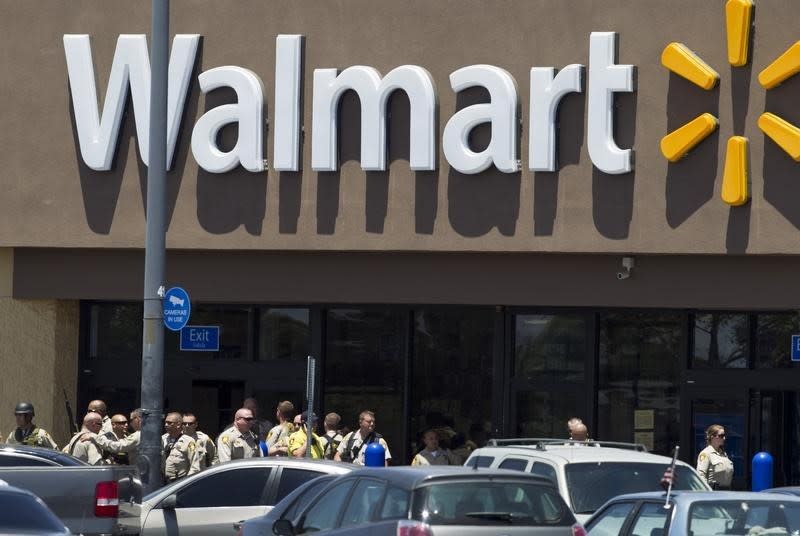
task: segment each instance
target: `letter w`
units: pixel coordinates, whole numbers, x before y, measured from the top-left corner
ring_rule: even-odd
[[[110,170],[118,141],[119,129],[127,98],[127,89],[130,85],[140,155],[145,166],[149,161],[149,136],[151,72],[145,35],[119,35],[109,77],[102,115],[99,115],[95,76],[89,34],[65,34],[63,39],[77,131],[82,157],[88,167],[101,171]],[[169,65],[167,135],[167,168],[170,170],[200,36],[195,34],[175,35]]]

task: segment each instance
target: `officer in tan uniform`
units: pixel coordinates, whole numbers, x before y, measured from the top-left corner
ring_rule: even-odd
[[[178,412],[169,412],[165,419],[165,433],[162,437],[162,473],[166,482],[169,483],[200,471],[196,445],[193,439],[182,432],[182,415]]]
[[[255,420],[250,409],[242,408],[236,411],[234,422],[234,426],[221,433],[217,440],[217,455],[220,463],[231,460],[255,457],[260,457],[261,453],[258,440],[250,430],[251,423]]]
[[[197,417],[192,413],[184,413],[182,417],[183,433],[195,440],[197,450],[197,454],[201,470],[211,466],[218,462],[217,458],[216,445],[208,435],[197,429],[198,425]]]
[[[129,465],[137,465],[138,451],[140,443],[141,413],[141,409],[137,408],[130,413],[130,418],[129,422],[134,431],[130,434],[119,440],[114,440],[102,434],[97,435],[93,434],[85,434],[80,441],[92,441],[100,447],[106,452],[113,454],[119,454],[126,453]]]
[[[57,450],[57,445],[48,432],[37,426],[32,422],[35,415],[34,408],[32,404],[28,402],[19,402],[15,408],[15,416],[17,427],[8,435],[7,444],[18,444],[30,446],[49,448]]]
[[[103,452],[92,442],[85,442],[79,441],[85,433],[96,435],[101,432],[102,422],[102,418],[98,413],[90,412],[83,418],[82,425],[82,430],[74,434],[69,442],[62,451],[86,462],[92,465],[102,465],[104,462]]]
[[[107,414],[107,404],[102,400],[97,399],[90,402],[87,407],[87,412],[94,412],[99,414],[102,419],[102,427],[101,431],[103,434],[112,433],[113,431],[111,420]]]
[[[283,401],[278,404],[276,411],[276,417],[279,423],[270,430],[267,435],[266,440],[268,451],[268,456],[288,456],[288,440],[290,435],[296,431],[292,423],[295,409],[292,403],[288,401]]]
[[[729,458],[724,450],[724,445],[726,436],[724,427],[720,425],[715,424],[708,427],[706,433],[707,447],[700,452],[697,462],[697,470],[701,476],[709,485],[712,489],[719,490],[726,490],[730,489],[734,471],[733,463]]]

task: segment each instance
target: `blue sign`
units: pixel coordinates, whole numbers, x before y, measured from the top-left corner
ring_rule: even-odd
[[[792,335],[792,339],[791,358],[792,361],[800,361],[800,335]]]
[[[219,351],[219,334],[220,330],[219,326],[186,326],[181,330],[180,347],[180,351]]]
[[[174,331],[180,331],[189,321],[191,309],[191,305],[188,293],[183,289],[179,287],[173,287],[166,292],[163,299],[163,314],[164,324],[167,329]]]

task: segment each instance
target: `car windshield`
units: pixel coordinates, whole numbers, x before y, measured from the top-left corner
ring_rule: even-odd
[[[741,501],[707,501],[693,503],[689,510],[688,533],[694,536],[715,536],[719,534],[732,535],[787,535],[800,533],[800,503],[771,500]]]
[[[565,466],[566,481],[573,509],[576,514],[591,514],[612,497],[623,494],[662,490],[660,484],[666,465],[651,463],[617,462],[596,462],[592,463],[572,463]],[[684,466],[676,466],[675,490],[704,490],[708,489],[691,469]]]
[[[46,532],[63,533],[65,529],[64,525],[36,498],[26,494],[10,493],[1,493],[0,498],[1,507],[0,512],[0,533],[15,534]]]
[[[510,525],[533,526],[556,526],[571,525],[576,521],[555,488],[549,485],[515,481],[501,481],[477,480],[475,481],[441,482],[423,487],[415,491],[413,503],[413,518],[434,525]]]

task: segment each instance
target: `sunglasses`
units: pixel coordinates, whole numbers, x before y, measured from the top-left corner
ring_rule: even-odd
[[[126,424],[129,422],[127,421],[111,421],[113,425],[114,424]]]
[[[250,422],[250,421],[254,421],[256,419],[253,417],[242,417],[239,419],[244,420]]]
[[[726,434],[724,433],[720,434],[717,434],[715,437],[721,438],[725,438],[726,436]]]
[[[198,424],[195,422],[183,422],[182,424],[185,426],[195,426]]]

